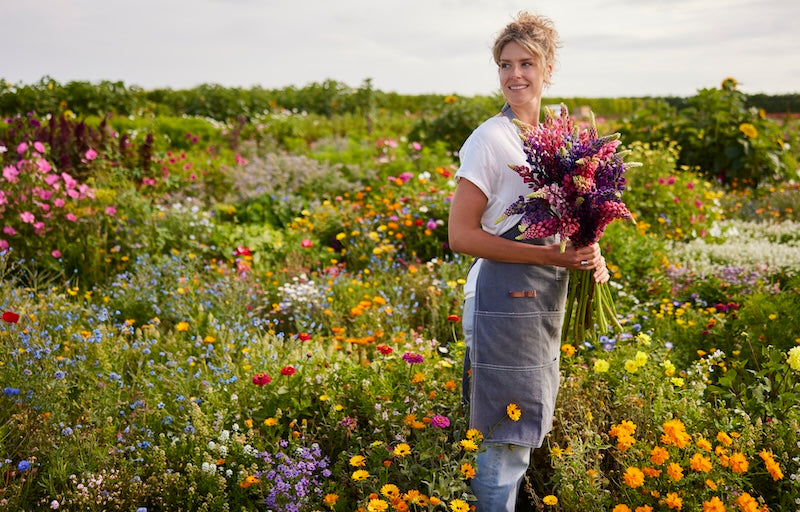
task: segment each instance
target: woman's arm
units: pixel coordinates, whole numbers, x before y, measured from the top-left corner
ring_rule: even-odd
[[[559,244],[540,246],[518,242],[487,233],[481,227],[481,218],[487,203],[487,198],[479,188],[468,180],[462,178],[458,182],[450,209],[448,224],[449,245],[453,251],[500,262],[529,264],[552,265],[573,269],[595,269],[594,279],[598,282],[608,281],[608,271],[605,265],[605,261],[597,244],[586,247],[576,248],[568,243],[565,251],[561,252]]]

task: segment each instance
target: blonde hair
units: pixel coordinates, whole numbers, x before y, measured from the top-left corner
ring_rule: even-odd
[[[556,51],[560,44],[559,38],[553,22],[547,17],[522,11],[518,13],[515,19],[504,28],[496,38],[493,48],[493,57],[496,63],[500,65],[500,56],[504,47],[509,43],[514,41],[527,50],[538,59],[543,70],[550,66],[555,68],[556,58]],[[545,83],[550,84],[550,73],[545,73]]]

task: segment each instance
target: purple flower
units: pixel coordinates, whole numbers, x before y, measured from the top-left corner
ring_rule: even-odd
[[[411,365],[416,364],[420,364],[424,362],[424,359],[422,355],[412,352],[406,352],[402,357],[402,359]]]
[[[440,415],[436,415],[431,418],[431,425],[435,427],[441,428],[445,428],[450,426],[450,421],[448,417]]]

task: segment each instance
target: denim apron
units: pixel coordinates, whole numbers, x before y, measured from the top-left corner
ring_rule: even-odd
[[[550,432],[560,379],[560,344],[568,281],[568,270],[557,266],[504,263],[483,259],[481,263],[476,285],[472,346],[469,352],[471,370],[470,403],[470,426],[484,433],[486,443],[506,443],[536,448],[540,447],[546,434]],[[512,403],[519,407],[522,416],[514,422],[507,414],[507,406]],[[556,237],[519,242],[542,245],[558,243]],[[501,236],[512,240],[520,233],[514,228]]]

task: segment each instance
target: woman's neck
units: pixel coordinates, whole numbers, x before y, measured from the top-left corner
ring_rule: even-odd
[[[532,125],[538,125],[539,111],[538,105],[528,104],[512,106],[507,102],[502,111],[508,116],[508,111],[514,115],[512,116],[524,123]]]

